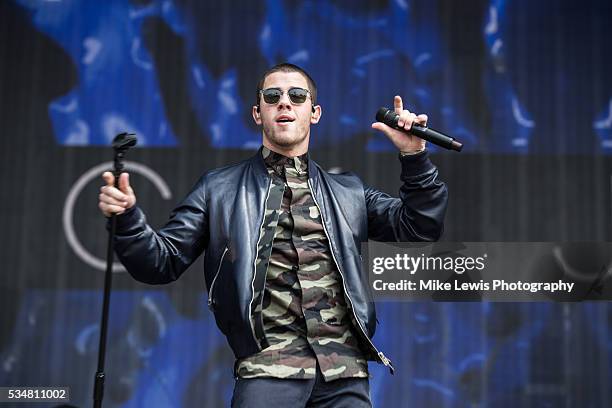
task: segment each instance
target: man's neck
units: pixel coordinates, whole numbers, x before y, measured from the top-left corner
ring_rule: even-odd
[[[293,146],[289,148],[284,148],[271,143],[267,140],[263,139],[263,145],[270,150],[287,157],[291,158],[303,155],[303,154],[307,153],[308,149],[308,143],[298,146]]]

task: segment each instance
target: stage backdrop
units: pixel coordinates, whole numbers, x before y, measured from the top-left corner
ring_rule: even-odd
[[[0,156],[2,167],[0,262],[0,386],[70,386],[75,406],[90,405],[96,358],[106,236],[105,221],[96,208],[101,172],[111,166],[110,140],[121,131],[136,132],[140,146],[129,153],[129,167],[139,203],[153,226],[162,226],[169,212],[204,171],[251,156],[262,139],[250,116],[259,75],[269,66],[285,60],[305,67],[318,83],[323,120],[312,129],[311,156],[330,171],[354,171],[370,184],[395,195],[399,186],[399,160],[389,141],[369,129],[377,109],[401,94],[409,110],[428,113],[431,125],[465,142],[464,153],[447,153],[430,146],[442,179],[448,183],[450,198],[444,241],[605,241],[611,239],[612,139],[612,8],[608,1],[446,0],[319,0],[215,1],[177,0],[0,0]],[[372,397],[376,406],[458,407],[511,406],[612,406],[612,306],[605,304],[380,303],[376,342],[394,362],[397,374],[391,377],[383,367],[372,365]],[[117,266],[111,311],[105,407],[214,407],[227,405],[233,384],[231,354],[207,310],[201,260],[172,285],[155,287],[137,283]],[[588,271],[588,265],[572,265],[578,270]]]

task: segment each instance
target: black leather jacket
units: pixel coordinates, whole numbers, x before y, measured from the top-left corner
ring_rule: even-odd
[[[156,233],[147,223],[143,212],[136,206],[117,218],[116,251],[120,260],[134,278],[145,283],[160,284],[175,280],[205,250],[204,273],[209,295],[209,305],[214,313],[217,325],[227,338],[237,359],[251,355],[268,346],[265,336],[259,337],[254,333],[264,333],[252,326],[262,321],[252,323],[250,307],[256,280],[254,274],[257,247],[270,181],[260,150],[253,157],[237,164],[209,171],[202,176],[188,196],[173,211],[167,224]],[[371,343],[376,327],[375,307],[369,288],[367,271],[361,268],[361,244],[369,239],[381,241],[434,241],[441,235],[447,203],[447,189],[437,178],[437,170],[425,153],[400,158],[402,166],[400,198],[395,198],[367,186],[354,174],[329,174],[309,159],[309,186],[321,214],[333,258],[341,274],[349,309],[354,315],[367,357],[382,363],[392,369],[391,362]]]

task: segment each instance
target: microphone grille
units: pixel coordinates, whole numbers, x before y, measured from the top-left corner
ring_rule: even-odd
[[[385,107],[381,107],[377,112],[376,117],[377,122],[382,122],[390,126],[394,126],[395,124],[394,122],[397,115],[394,111],[390,109]]]
[[[379,122],[384,122],[384,119],[386,114],[388,110],[386,107],[380,107],[377,112],[376,115],[376,120]]]

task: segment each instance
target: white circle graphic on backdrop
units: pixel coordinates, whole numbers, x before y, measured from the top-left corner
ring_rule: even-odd
[[[78,257],[86,263],[94,268],[102,271],[106,271],[106,260],[97,257],[92,254],[82,245],[77,236],[74,227],[74,221],[73,216],[75,203],[80,193],[91,180],[99,177],[103,172],[113,168],[113,162],[109,161],[95,166],[84,173],[74,184],[69,191],[64,204],[63,211],[63,227],[67,241]],[[171,191],[162,177],[152,169],[142,164],[126,161],[125,164],[125,170],[135,173],[141,174],[152,182],[159,192],[163,199],[167,200],[172,197]],[[116,261],[113,265],[113,272],[126,272],[125,267]]]

